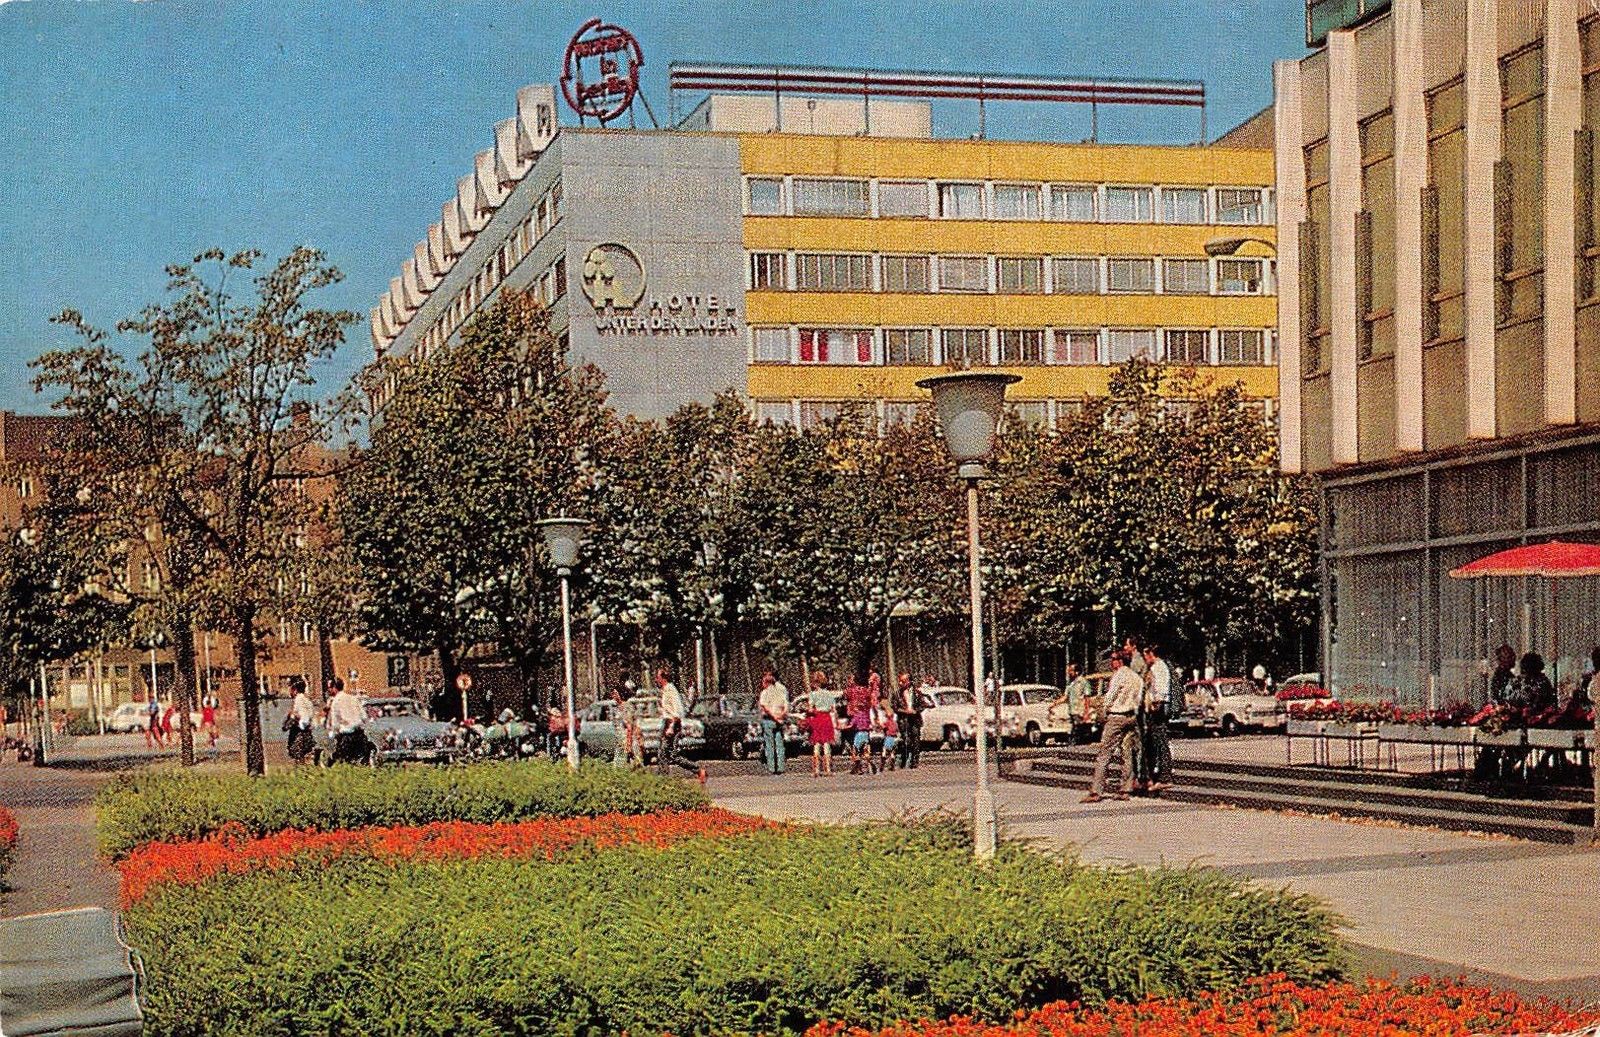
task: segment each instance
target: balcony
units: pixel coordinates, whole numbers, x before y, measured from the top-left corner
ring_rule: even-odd
[[[1389,9],[1391,0],[1306,0],[1306,39],[1308,48],[1324,47],[1329,31],[1349,28],[1375,17]]]

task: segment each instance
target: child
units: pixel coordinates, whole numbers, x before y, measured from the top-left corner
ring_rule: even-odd
[[[874,740],[882,739],[873,773],[895,769],[895,756],[899,738],[899,729],[897,717],[889,707],[888,700],[883,698],[874,712],[873,719]]]

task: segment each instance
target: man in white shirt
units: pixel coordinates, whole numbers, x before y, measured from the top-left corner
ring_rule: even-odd
[[[1146,643],[1142,650],[1147,669],[1144,702],[1147,729],[1142,757],[1144,777],[1151,792],[1160,792],[1170,787],[1172,764],[1168,727],[1173,693],[1171,671],[1166,661],[1160,657],[1154,644]]]
[[[291,686],[295,693],[291,710],[292,724],[289,731],[288,750],[291,760],[296,763],[303,763],[311,751],[314,741],[311,729],[318,712],[310,696],[303,679],[298,676],[291,678]]]
[[[789,705],[789,696],[786,688],[776,677],[774,672],[769,670],[763,674],[761,690],[758,703],[763,741],[763,760],[770,774],[779,775],[784,773],[786,762],[785,728]]]
[[[684,704],[681,694],[669,678],[669,671],[663,666],[656,672],[656,683],[660,693],[662,724],[658,761],[658,770],[664,775],[676,760],[677,740],[681,733],[684,714]]]
[[[366,757],[369,745],[364,732],[365,710],[359,697],[347,689],[343,680],[336,677],[328,685],[333,693],[328,705],[328,729],[334,740],[333,761],[360,762]]]
[[[1113,797],[1119,800],[1127,800],[1133,787],[1138,743],[1137,713],[1143,694],[1143,682],[1127,664],[1128,657],[1121,648],[1111,654],[1112,674],[1104,696],[1105,720],[1089,793],[1081,801],[1085,803],[1101,802],[1110,759],[1114,755],[1120,755],[1122,771],[1122,791]]]

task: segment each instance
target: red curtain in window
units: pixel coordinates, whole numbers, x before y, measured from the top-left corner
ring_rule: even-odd
[[[800,335],[800,345],[799,358],[801,363],[814,363],[819,362],[818,353],[820,344],[823,361],[826,357],[826,342],[818,332],[810,330],[801,330]]]
[[[870,331],[859,331],[855,333],[857,362],[861,364],[870,364],[872,360],[872,335]]]

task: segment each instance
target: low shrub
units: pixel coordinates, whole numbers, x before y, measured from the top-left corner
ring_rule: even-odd
[[[19,825],[14,815],[4,808],[0,806],[0,889],[5,887],[4,878],[12,864],[20,834]]]
[[[350,858],[319,867],[265,871],[157,889],[125,913],[131,943],[145,956],[150,1035],[329,1033],[398,1034],[795,1034],[824,1019],[875,1027],[906,1018],[1011,1019],[1015,1010],[1058,1001],[1188,995],[1276,971],[1302,982],[1331,978],[1339,969],[1333,919],[1307,897],[1250,889],[1209,870],[1109,871],[1007,845],[989,868],[974,868],[969,850],[943,828],[885,827],[762,831],[732,839],[683,841],[663,848],[629,846],[558,858],[416,863]]]
[[[1480,1034],[1524,1034],[1570,1032],[1600,1023],[1600,1012],[1591,1009],[1580,1011],[1546,1000],[1525,1001],[1517,995],[1447,980],[1419,979],[1400,984],[1376,980],[1304,987],[1273,975],[1250,982],[1243,990],[1205,994],[1193,999],[1153,999],[1094,1008],[1059,1002],[1007,1023],[979,1027],[966,1020],[896,1024],[880,1031],[824,1023],[810,1030],[806,1037],[1109,1037],[1135,1034],[1141,1037],[1258,1037],[1269,1034],[1281,1037],[1467,1037]]]
[[[718,838],[776,826],[774,822],[715,808],[637,815],[609,814],[596,817],[552,818],[492,824],[450,821],[418,826],[389,826],[327,832],[290,830],[252,839],[235,830],[226,830],[199,841],[147,843],[136,848],[118,863],[124,907],[142,899],[151,889],[170,884],[194,885],[220,875],[296,866],[323,865],[342,858],[360,857],[392,861],[425,860],[472,860],[485,857],[550,859],[584,846],[599,849],[631,844],[665,846],[687,838]]]
[[[704,807],[710,801],[700,787],[647,773],[588,766],[575,774],[565,766],[541,760],[429,768],[300,767],[254,778],[241,774],[197,775],[176,770],[152,771],[127,775],[103,789],[97,799],[97,823],[100,851],[115,860],[147,842],[200,839],[229,827],[254,837],[292,828],[319,831],[457,820],[487,823],[545,817],[594,816],[607,813],[633,814]]]

